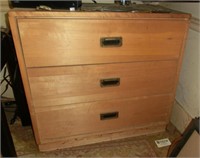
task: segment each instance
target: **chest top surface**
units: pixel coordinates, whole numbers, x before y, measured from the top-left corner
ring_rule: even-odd
[[[48,17],[65,17],[65,18],[69,17],[90,18],[96,18],[101,19],[109,18],[128,19],[149,18],[168,18],[175,19],[179,18],[186,20],[190,18],[190,14],[180,12],[176,11],[157,5],[134,4],[133,4],[126,6],[119,5],[113,4],[83,4],[81,8],[77,9],[76,11],[72,11],[60,9],[56,9],[49,11],[30,9],[13,9],[9,11],[9,16],[12,16],[20,18],[25,17],[27,18],[32,17],[40,17],[42,16],[43,18]]]

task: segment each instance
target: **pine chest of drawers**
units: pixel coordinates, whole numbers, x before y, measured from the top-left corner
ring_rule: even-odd
[[[177,82],[183,54],[189,22],[189,15],[174,13],[169,14],[163,13],[142,13],[120,12],[89,12],[23,11],[16,11],[14,10],[9,12],[9,17],[10,23],[27,99],[36,141],[41,151],[45,151],[123,138],[139,135],[158,132],[164,130],[169,121],[171,108],[173,104]]]

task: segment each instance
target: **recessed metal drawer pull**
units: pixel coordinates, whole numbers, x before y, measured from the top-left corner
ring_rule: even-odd
[[[120,84],[120,78],[110,78],[108,79],[101,79],[100,82],[100,86],[103,87],[117,86],[121,85]]]
[[[100,39],[100,43],[101,47],[121,47],[122,45],[122,37],[103,37],[101,38]]]
[[[103,120],[114,119],[118,118],[119,114],[119,112],[110,112],[108,113],[104,113],[100,114],[100,120]]]

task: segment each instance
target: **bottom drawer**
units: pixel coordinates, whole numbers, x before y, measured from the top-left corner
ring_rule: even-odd
[[[53,108],[47,109],[38,109],[36,113],[36,117],[38,126],[40,141],[42,143],[52,142],[56,141],[61,140],[67,137],[72,136],[83,134],[97,133],[104,133],[113,131],[118,130],[122,130],[126,128],[133,127],[143,126],[151,124],[167,122],[172,101],[172,95],[164,95],[162,96],[158,96],[138,98],[119,100],[104,101],[100,102],[95,102],[62,106],[58,106]]]

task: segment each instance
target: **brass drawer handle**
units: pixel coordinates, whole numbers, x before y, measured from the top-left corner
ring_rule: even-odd
[[[100,43],[101,47],[121,47],[122,45],[122,37],[103,37],[101,38],[100,39]]]
[[[119,117],[119,112],[110,112],[108,113],[104,113],[100,114],[100,120],[106,120],[111,119],[115,119]]]
[[[120,84],[120,78],[110,78],[106,79],[101,79],[100,81],[100,85],[102,88],[105,87],[115,86],[119,86]]]

